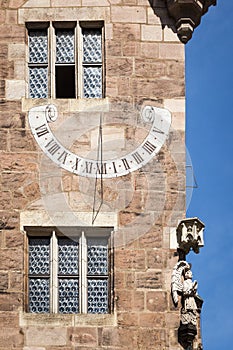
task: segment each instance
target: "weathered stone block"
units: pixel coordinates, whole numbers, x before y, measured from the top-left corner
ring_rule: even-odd
[[[112,76],[119,76],[132,75],[133,69],[133,60],[130,58],[111,58],[111,59],[107,61],[107,75]]]
[[[38,159],[37,154],[15,153],[5,153],[1,155],[1,160],[0,169],[1,171],[12,172],[26,172],[24,173],[30,172],[34,172],[38,171],[38,166],[37,161]]]
[[[0,273],[1,278],[0,279],[0,292],[6,291],[8,288],[8,272],[2,271]],[[2,316],[0,313],[0,326],[1,324]]]
[[[148,96],[148,98],[156,97],[165,98],[181,97],[184,96],[184,84],[183,80],[179,81],[179,80],[172,79],[166,78],[168,79],[158,79],[154,80],[150,79],[132,79],[132,84],[131,93],[136,95],[139,96]]]
[[[131,250],[121,249],[123,250],[118,249],[115,253],[115,261],[117,268],[124,270],[127,269],[145,269],[145,252],[144,250],[140,250],[134,249],[136,250]]]
[[[137,349],[138,345],[138,331],[135,329],[129,328],[123,327],[125,328],[119,328],[119,334],[120,344],[121,346],[126,347],[126,349],[132,350],[133,349]]]
[[[127,5],[137,5],[137,0],[122,0],[122,4]]]
[[[51,7],[70,7],[75,6],[73,7],[81,6],[81,0],[68,0],[70,1],[66,3],[62,0],[51,0]]]
[[[12,291],[12,290],[20,292],[23,290],[23,274],[21,272],[15,271],[10,271],[9,276],[9,290]]]
[[[180,43],[175,44],[167,43],[160,43],[159,46],[159,58],[164,59],[175,59],[184,60],[184,45],[183,45]]]
[[[25,36],[25,27],[23,26],[19,26],[7,24],[5,24],[0,26],[0,39],[2,43],[7,43],[13,38],[14,38],[14,42],[24,42]]]
[[[29,0],[21,7],[50,7],[50,0],[40,0],[40,2],[39,2],[36,0]]]
[[[15,10],[6,10],[6,23],[9,24],[17,24],[17,11]]]
[[[146,9],[142,7],[134,6],[123,6],[112,6],[111,9],[111,17],[113,22],[128,23],[146,23]]]
[[[159,329],[154,329],[152,324],[151,328],[143,328],[139,329],[138,345],[143,349],[156,348],[157,350],[157,346],[161,346],[162,345],[163,331]],[[163,342],[163,345],[165,349],[165,342]]]
[[[98,336],[97,329],[92,327],[79,327],[77,328],[73,328],[69,330],[70,338],[70,340],[73,346],[84,346],[93,347],[97,346],[98,342]]]
[[[101,338],[101,345],[106,346],[120,346],[121,342],[120,338],[119,337],[118,329],[114,328],[103,328]]]
[[[17,100],[23,98],[21,97],[25,97],[25,92],[26,84],[24,80],[6,80],[6,98],[9,100]]]
[[[162,279],[161,272],[159,271],[147,271],[145,272],[137,272],[136,274],[137,288],[160,289],[161,287],[162,289]]]
[[[158,311],[159,312],[165,311],[168,309],[167,294],[166,292],[158,291],[148,291],[146,297],[146,309],[152,312]]]
[[[117,318],[118,322],[118,325],[121,327],[136,327],[140,324],[139,323],[138,317],[139,319],[138,313],[134,313],[130,312],[132,313],[119,313]]]
[[[164,313],[159,313],[156,311],[157,312],[145,313],[140,313],[139,316],[139,326],[141,327],[160,328],[164,328],[165,326],[165,318]]]
[[[108,0],[103,0],[100,2],[97,0],[82,0],[82,6],[98,6],[96,7],[101,6],[109,6],[109,4]]]
[[[0,270],[18,270],[22,269],[23,265],[23,261],[22,246],[21,249],[1,249],[0,262]]]
[[[164,259],[162,250],[155,249],[154,250],[150,250],[146,252],[147,266],[150,269],[161,269],[163,266]]]
[[[25,59],[25,44],[19,43],[10,43],[8,47],[8,58],[11,59]]]
[[[117,309],[120,311],[128,311],[132,310],[132,304],[133,296],[133,292],[128,290],[120,289],[122,290],[116,290],[116,294],[115,292],[116,297],[116,301]]]
[[[158,61],[154,60],[152,61],[148,59],[135,58],[135,75],[140,77],[145,77],[149,78],[154,77],[162,77],[166,75],[166,63],[162,61]]]
[[[0,130],[0,141],[1,139],[0,146],[0,150],[5,151],[7,151],[7,140],[8,132],[5,130]]]
[[[0,294],[0,311],[18,311],[21,306],[22,308],[22,293],[12,293],[8,294],[2,293],[4,294]],[[1,340],[0,343],[1,345]],[[17,331],[17,328],[16,329]]]
[[[56,346],[61,346],[66,345],[67,339],[67,329],[65,328],[58,327],[54,328],[42,327],[29,327],[25,332],[25,345],[28,346],[47,346],[51,345]]]
[[[12,8],[18,8],[24,4],[25,2],[25,0],[9,0],[9,7]]]
[[[4,231],[5,237],[5,246],[10,249],[18,247],[22,248],[23,244],[23,234],[20,232],[16,230],[10,230],[12,231],[6,230]]]
[[[5,347],[5,349],[10,349],[19,347],[23,345],[23,335],[24,334],[20,333],[19,328],[8,328],[4,327],[4,333],[3,331],[0,335],[0,342],[1,346]]]
[[[19,228],[19,213],[14,210],[10,211],[9,210],[5,211],[2,210],[1,213],[1,220],[0,220],[2,228],[6,229],[7,230],[11,230],[15,228]]]
[[[133,42],[127,42],[123,44],[122,51],[123,56],[130,56],[137,57],[139,55],[140,51],[140,44],[141,43],[137,42],[131,41]]]
[[[151,41],[155,42],[158,41],[162,41],[163,38],[161,26],[151,25],[142,25],[141,28],[141,37],[142,41]]]
[[[116,40],[110,40],[112,41],[107,41],[106,44],[106,53],[108,57],[115,56],[121,56],[122,54],[122,45],[120,41]]]
[[[9,191],[1,191],[1,208],[4,210],[8,210],[13,209],[12,196],[11,192]]]
[[[141,42],[140,47],[140,55],[141,57],[150,58],[156,58],[158,57],[159,49],[158,43],[145,42]]]
[[[6,13],[7,12],[3,9],[0,9],[0,24],[3,23],[5,23]]]
[[[10,147],[11,151],[15,152],[26,151],[34,151],[38,148],[36,148],[36,144],[32,135],[30,131],[28,131],[21,129],[23,130],[15,130],[10,132]]]
[[[113,26],[113,38],[116,40],[121,41],[125,41],[129,42],[137,40],[138,42],[140,39],[140,25],[138,24],[132,23],[131,25],[130,23],[124,24],[114,23]]]
[[[5,97],[5,80],[0,80],[0,97],[3,98]]]
[[[135,291],[133,292],[132,307],[132,311],[138,312],[139,311],[143,311],[144,309],[145,299],[145,295],[144,291]],[[136,283],[137,285],[137,282]]]
[[[152,228],[149,232],[140,237],[139,242],[141,248],[161,248],[162,244],[162,232],[161,227],[157,226]]]

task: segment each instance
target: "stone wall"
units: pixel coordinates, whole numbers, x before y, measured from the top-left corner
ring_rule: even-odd
[[[66,2],[62,0],[8,0],[0,0],[0,125],[1,151],[0,174],[1,187],[0,280],[0,350],[34,350],[135,349],[178,350],[177,331],[179,324],[179,313],[173,308],[170,296],[170,275],[176,259],[170,237],[178,220],[185,217],[185,150],[184,141],[185,119],[184,48],[177,38],[163,0],[71,0]],[[32,135],[28,122],[28,112],[31,107],[53,102],[58,108],[60,118],[57,125],[51,127],[59,136],[62,123],[77,112],[85,117],[80,129],[85,126],[86,113],[107,105],[111,106],[106,115],[103,131],[110,143],[118,137],[123,143],[118,143],[120,155],[133,149],[145,136],[147,129],[138,120],[138,112],[143,104],[169,109],[172,115],[172,123],[169,137],[157,156],[142,168],[121,178],[104,180],[104,208],[97,219],[96,226],[104,224],[111,226],[112,220],[118,241],[114,248],[114,312],[109,315],[33,315],[25,312],[26,295],[25,284],[26,265],[25,260],[26,250],[24,226],[31,225],[47,226],[51,222],[50,213],[45,204],[45,189],[49,195],[62,194],[66,198],[70,210],[85,217],[92,213],[91,195],[86,193],[86,189],[93,191],[94,182],[59,169],[44,157]],[[70,20],[103,20],[105,24],[105,37],[106,97],[101,101],[67,100],[32,100],[27,98],[26,64],[27,40],[25,21],[66,21]],[[79,154],[86,155],[93,151],[92,143],[98,130],[96,125],[90,131],[86,131],[72,147]],[[43,182],[45,168],[50,170],[50,176]],[[68,220],[63,212],[62,220]]]

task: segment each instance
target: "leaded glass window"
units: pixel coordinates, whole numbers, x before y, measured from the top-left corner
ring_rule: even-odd
[[[102,98],[102,35],[100,29],[82,29],[83,39],[83,92],[85,98]]]
[[[77,22],[54,22],[52,23],[28,23],[28,74],[29,98],[103,98],[103,43],[102,24],[98,23],[97,28],[92,27],[91,22],[88,22],[88,28],[81,28]],[[96,21],[93,26],[97,23]]]
[[[107,304],[108,296],[108,245],[107,238],[87,238],[87,266],[88,284],[87,288],[88,292],[88,313],[108,313],[108,302]]]
[[[50,238],[30,238],[29,241],[29,311],[37,313],[44,313],[49,312],[50,297],[49,292],[49,288],[50,278],[49,280],[50,272]]]
[[[61,313],[65,314],[80,313],[109,313],[110,309],[109,305],[110,271],[109,252],[110,250],[109,239],[111,231],[107,229],[95,231],[90,229],[86,232],[80,229],[79,235],[74,238],[70,238],[65,236],[59,236],[55,230],[47,231],[46,237],[40,236],[31,236],[29,231],[28,246],[28,311],[32,313]]]
[[[28,63],[29,69],[29,98],[48,98],[48,44],[47,29],[38,29],[36,30],[29,30],[28,34],[29,42],[29,65]]]

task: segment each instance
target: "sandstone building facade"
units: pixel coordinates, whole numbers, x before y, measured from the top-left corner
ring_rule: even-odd
[[[0,166],[1,192],[0,273],[0,349],[14,350],[135,349],[177,350],[181,348],[178,342],[179,312],[172,304],[170,293],[170,279],[172,268],[177,263],[175,231],[178,221],[185,218],[185,88],[184,69],[185,65],[184,46],[177,37],[174,21],[169,15],[165,1],[129,0],[40,0],[2,0],[0,11],[0,57],[1,61],[0,108],[1,159]],[[201,339],[197,338],[193,348],[197,349]]]

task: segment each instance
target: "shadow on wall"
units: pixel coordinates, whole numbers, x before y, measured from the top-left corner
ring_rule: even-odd
[[[155,16],[159,17],[161,24],[163,30],[166,26],[170,29],[175,33],[176,33],[176,31],[175,22],[173,18],[169,16],[168,9],[167,10],[166,0],[148,0],[149,3],[155,15]]]

